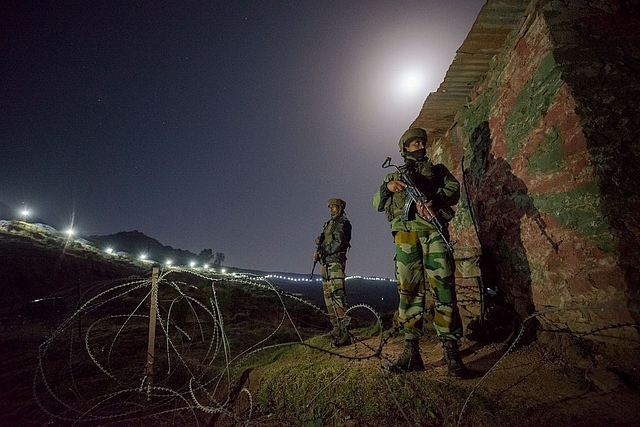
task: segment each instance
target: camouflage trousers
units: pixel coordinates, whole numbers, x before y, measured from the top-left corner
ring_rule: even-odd
[[[423,332],[425,310],[433,310],[433,322],[437,335],[443,340],[455,340],[462,337],[462,324],[458,308],[455,287],[455,266],[453,258],[447,250],[443,240],[437,232],[411,232],[398,231],[395,236],[395,262],[396,278],[398,283],[399,301],[397,320],[407,339],[421,336]],[[428,291],[432,300],[427,308],[426,297]]]
[[[345,263],[337,262],[324,264],[321,271],[324,299],[331,323],[336,326],[338,319],[343,319],[348,308],[345,287]]]

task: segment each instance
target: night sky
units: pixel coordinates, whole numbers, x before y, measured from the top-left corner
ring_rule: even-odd
[[[367,1],[55,1],[2,1],[0,7],[0,201],[5,207],[4,216],[16,217],[23,204],[36,216],[59,228],[73,227],[78,235],[105,235],[135,229],[167,245],[197,253],[206,248],[226,254],[226,266],[308,274],[313,262],[314,240],[329,217],[326,201],[335,196],[347,201],[346,213],[353,225],[352,249],[348,255],[347,274],[393,277],[393,243],[384,214],[375,212],[371,200],[386,172],[380,166],[388,155],[401,162],[396,141],[417,116],[427,95],[437,89],[485,0]]]

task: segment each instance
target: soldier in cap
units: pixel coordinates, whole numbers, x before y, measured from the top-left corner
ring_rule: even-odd
[[[398,373],[425,370],[419,347],[419,338],[423,333],[426,291],[430,293],[434,301],[434,314],[433,325],[442,344],[449,375],[455,377],[463,377],[468,374],[459,354],[458,340],[462,337],[462,324],[457,303],[454,274],[455,268],[453,256],[435,227],[430,221],[436,216],[445,227],[455,214],[452,208],[458,202],[460,195],[460,184],[444,165],[432,163],[426,155],[427,132],[420,128],[410,128],[402,136],[398,143],[405,164],[399,168],[404,172],[408,172],[416,186],[430,202],[411,205],[407,219],[403,220],[402,213],[406,198],[406,184],[401,180],[397,171],[386,176],[379,190],[374,197],[374,207],[380,212],[384,211],[390,224],[395,244],[395,268],[399,294],[398,323],[405,336],[405,348],[399,358],[385,366],[387,370]]]
[[[335,346],[344,346],[350,344],[351,340],[348,330],[349,317],[345,315],[347,308],[347,302],[344,282],[345,280],[346,253],[350,246],[352,226],[344,212],[346,205],[345,201],[337,198],[328,199],[328,207],[332,218],[324,224],[322,234],[316,238],[317,249],[314,255],[314,260],[321,262],[322,267],[321,271],[324,297],[327,309],[333,328],[331,332]]]

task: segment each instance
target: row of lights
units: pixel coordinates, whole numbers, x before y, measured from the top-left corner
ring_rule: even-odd
[[[30,210],[27,208],[23,208],[20,213],[22,217],[24,222],[27,222],[28,218],[30,214]],[[74,232],[75,231],[71,228],[65,231],[65,233],[69,236],[73,236]]]
[[[30,210],[27,208],[23,208],[20,213],[24,221],[27,222],[28,218],[30,214]],[[144,261],[148,261],[148,257],[147,254],[142,254],[139,256],[139,260]],[[71,228],[67,230],[64,232],[70,237],[74,235],[74,230]],[[114,248],[108,247],[110,248],[106,248],[105,252],[109,254],[114,254],[115,252]],[[167,260],[164,264],[168,267],[172,266],[172,260]],[[197,268],[197,264],[193,260],[190,264],[190,268]],[[204,264],[202,268],[207,271],[211,267],[207,264]],[[227,271],[225,269],[221,269],[222,273],[224,273]]]
[[[268,278],[272,278],[290,281],[297,282],[302,282],[321,281],[321,278],[319,277],[312,279],[313,278],[295,277],[291,277],[271,274],[264,277]],[[391,281],[395,282],[395,280],[386,278],[355,275],[353,276],[346,276],[345,280],[357,279],[361,279],[371,281]]]
[[[273,278],[296,282],[303,282],[320,281],[322,278],[311,279],[296,277],[290,277],[278,275],[267,275],[266,278]],[[356,279],[360,279],[374,281],[395,281],[387,278],[363,276],[355,275],[357,276],[347,276],[344,280]],[[30,212],[26,207],[21,213],[25,222],[26,222]],[[143,262],[148,260],[147,254],[141,254],[139,258]],[[74,232],[72,228],[66,231],[66,233],[69,237],[73,236]],[[109,254],[113,254],[115,249],[107,247],[106,252]],[[164,263],[168,267],[172,267],[172,260],[168,260]],[[197,268],[197,264],[193,260],[190,264],[190,268]],[[204,264],[202,268],[207,271],[210,268],[208,264]],[[225,273],[226,269],[222,269],[221,272]]]
[[[193,261],[189,264],[190,269],[191,268],[201,268],[205,270],[207,270],[211,269],[210,264],[205,264],[204,263],[202,267],[198,267],[197,263]],[[148,257],[148,255],[144,253],[140,255],[138,259],[142,261],[151,262]],[[166,260],[164,265],[167,267],[173,267],[173,261],[171,260]],[[114,254],[115,252],[113,248],[110,247],[105,250],[108,254]],[[221,272],[224,273],[226,272],[226,269],[221,269]]]

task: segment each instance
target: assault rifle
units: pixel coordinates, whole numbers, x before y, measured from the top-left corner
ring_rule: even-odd
[[[388,156],[382,165],[382,168],[395,167],[399,174],[400,180],[406,184],[405,190],[408,196],[405,201],[402,211],[401,219],[404,221],[408,220],[410,207],[413,203],[418,204],[419,202],[425,204],[429,202],[429,200],[416,186],[408,172],[404,172],[396,165],[391,163],[392,158]],[[446,230],[442,225],[436,215],[428,221],[435,226],[436,230],[443,240],[448,250],[453,254],[453,247],[457,242],[456,240],[450,241],[447,238],[445,234]]]
[[[318,244],[317,242],[316,252],[320,250],[321,249],[324,238],[324,233],[322,233],[318,238]],[[313,276],[315,268],[319,260],[315,259],[314,260],[313,266],[311,271],[310,280],[313,280]]]

